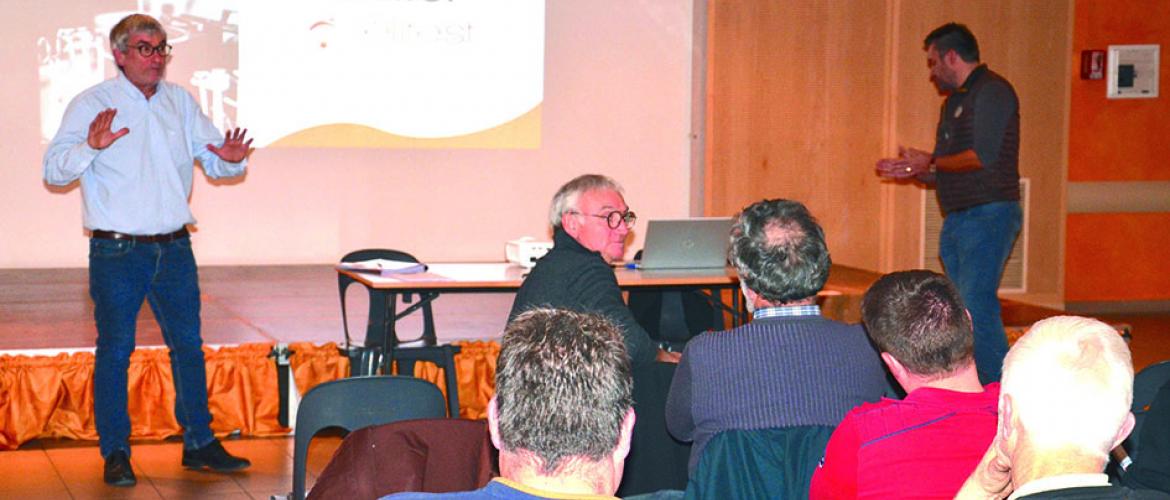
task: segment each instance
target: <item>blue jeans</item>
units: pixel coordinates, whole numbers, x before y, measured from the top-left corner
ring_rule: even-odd
[[[1000,381],[1003,360],[1008,350],[997,292],[1004,267],[1022,223],[1022,212],[1018,201],[988,203],[948,214],[945,219],[940,236],[939,251],[947,276],[955,283],[972,318],[974,330],[974,355],[980,380],[983,384]]]
[[[91,239],[89,261],[90,293],[95,305],[94,314],[98,332],[94,379],[94,406],[101,456],[106,457],[119,449],[129,454],[130,421],[127,411],[129,357],[135,348],[136,320],[144,298],[149,302],[169,350],[176,396],[175,414],[184,431],[185,448],[199,448],[215,440],[210,428],[205,367],[200,331],[200,296],[196,266],[188,236],[166,243],[137,243],[123,240]]]

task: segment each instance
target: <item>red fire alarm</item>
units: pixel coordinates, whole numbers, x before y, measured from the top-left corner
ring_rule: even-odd
[[[1106,52],[1103,50],[1083,50],[1081,54],[1081,69],[1080,78],[1086,80],[1097,80],[1104,79],[1105,75]]]

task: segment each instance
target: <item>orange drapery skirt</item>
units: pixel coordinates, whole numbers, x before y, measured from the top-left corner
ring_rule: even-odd
[[[0,356],[0,450],[13,449],[32,439],[41,438],[97,439],[93,408],[93,352],[79,352],[45,356]],[[245,436],[271,436],[290,432],[278,422],[280,403],[276,366],[270,355],[274,345],[260,343],[204,349],[213,433],[222,436],[236,431]],[[132,439],[162,439],[183,432],[174,415],[175,396],[167,348],[142,348],[132,353],[129,371],[129,408]],[[494,373],[499,347],[496,342],[456,342],[463,350],[456,358],[462,418],[485,418],[487,405],[494,391]],[[346,376],[349,372],[349,360],[340,354],[336,344],[291,343],[289,362],[300,395],[317,384]],[[431,363],[418,362],[415,368],[415,376],[434,382],[446,393],[443,371]]]

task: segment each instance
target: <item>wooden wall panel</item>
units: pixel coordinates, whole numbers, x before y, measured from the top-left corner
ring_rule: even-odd
[[[887,16],[884,1],[770,1],[722,0],[710,3],[708,141],[709,173],[706,194],[707,214],[731,215],[747,204],[765,198],[788,198],[805,202],[824,226],[835,262],[872,269],[878,268],[878,227],[875,223],[879,200],[878,180],[873,174],[873,163],[882,150],[883,104],[885,98],[884,55],[881,50],[887,35],[882,20]]]
[[[882,182],[872,172],[875,160],[895,153],[899,144],[931,149],[941,99],[929,81],[921,39],[933,28],[950,21],[965,22],[979,38],[985,63],[1011,80],[1023,102],[1021,173],[1033,179],[1029,292],[1048,301],[1062,297],[1064,198],[1071,0],[1008,0],[976,2],[920,0],[811,1],[762,2],[723,0],[709,3],[709,64],[707,213],[729,215],[746,203],[767,196],[791,197],[806,202],[823,223],[836,262],[881,271],[918,267],[921,263],[921,187]]]

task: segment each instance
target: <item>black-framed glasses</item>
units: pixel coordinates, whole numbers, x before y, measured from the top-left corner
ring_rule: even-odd
[[[139,44],[133,48],[144,58],[149,58],[151,55],[156,54],[166,57],[170,55],[172,51],[172,46],[164,42],[164,43],[154,47],[144,43]]]
[[[575,214],[599,218],[606,220],[607,224],[610,229],[616,229],[624,222],[629,229],[635,224],[637,217],[633,211],[627,210],[623,212],[619,211],[613,211],[603,215],[585,214],[575,211],[569,212]]]

